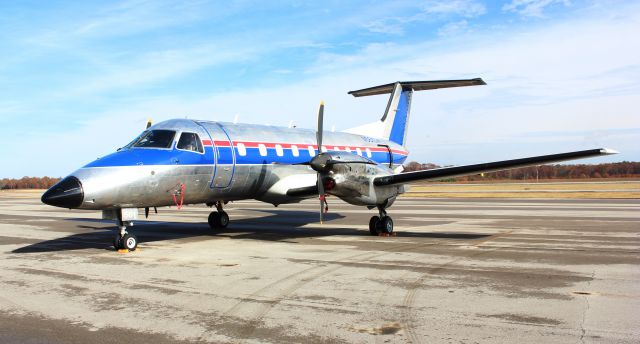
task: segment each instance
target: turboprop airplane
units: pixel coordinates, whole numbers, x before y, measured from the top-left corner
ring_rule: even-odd
[[[385,112],[379,121],[340,132],[323,132],[324,103],[319,108],[317,130],[184,119],[169,120],[150,126],[130,143],[113,153],[98,159],[73,172],[43,194],[42,203],[65,208],[102,210],[104,219],[116,220],[118,231],[113,243],[116,249],[135,250],[139,240],[127,230],[137,218],[139,208],[144,208],[147,217],[151,208],[175,205],[179,208],[187,204],[205,204],[216,209],[209,214],[208,223],[212,229],[225,228],[229,223],[229,217],[223,208],[230,200],[255,199],[275,205],[299,202],[305,198],[320,197],[320,220],[327,209],[326,196],[333,195],[351,204],[377,210],[378,214],[371,217],[368,228],[372,235],[393,232],[394,224],[387,210],[406,189],[406,183],[418,180],[434,180],[618,153],[604,148],[453,167],[402,173],[402,166],[408,154],[406,141],[412,95],[414,91],[487,84],[481,79],[477,79],[404,82],[399,82],[348,92],[355,97],[390,94]]]

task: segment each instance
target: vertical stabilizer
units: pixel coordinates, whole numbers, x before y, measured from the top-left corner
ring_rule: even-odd
[[[429,90],[433,89],[455,87],[482,85],[487,85],[481,78],[476,79],[454,80],[399,82],[348,92],[356,97],[384,94],[390,93],[390,95],[385,112],[380,120],[372,123],[345,130],[344,132],[363,135],[385,139],[399,144],[405,147],[413,91]]]

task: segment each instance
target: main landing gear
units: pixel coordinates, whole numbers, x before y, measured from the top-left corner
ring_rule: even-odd
[[[117,220],[117,223],[120,230],[118,234],[114,237],[113,245],[116,250],[124,250],[133,251],[137,248],[138,240],[136,236],[128,233],[126,230],[127,226],[126,225],[132,226],[133,224],[132,222],[128,221]]]
[[[227,213],[223,209],[223,203],[219,201],[215,203],[217,211],[210,212],[208,219],[208,223],[211,229],[227,228],[229,221],[229,217]]]
[[[390,216],[389,217],[383,207],[378,207],[379,212],[379,216],[372,216],[369,222],[369,226],[370,234],[376,236],[383,234],[386,235],[391,235],[393,232],[393,221]]]

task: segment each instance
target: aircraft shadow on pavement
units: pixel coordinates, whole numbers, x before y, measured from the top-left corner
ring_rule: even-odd
[[[302,228],[306,225],[318,223],[318,213],[309,211],[273,210],[265,210],[247,209],[252,211],[268,213],[263,217],[232,219],[228,228],[214,230],[210,229],[205,219],[200,223],[178,222],[161,222],[149,220],[138,220],[129,231],[137,236],[141,244],[169,240],[200,237],[227,237],[233,239],[243,239],[288,242],[296,243],[292,240],[316,237],[339,236],[370,236],[369,231],[364,224],[361,229],[342,227],[340,223],[332,223],[333,220],[343,219],[345,216],[335,213],[325,214],[326,224],[319,228]],[[13,250],[12,253],[25,253],[50,252],[85,249],[89,248],[114,250],[111,243],[116,233],[113,221],[107,220],[79,218],[68,218],[63,221],[85,223],[74,226],[77,228],[90,231],[32,244]],[[404,237],[471,240],[489,237],[492,234],[458,233],[454,232],[444,233],[397,231],[397,237]],[[86,225],[87,222],[96,225]]]

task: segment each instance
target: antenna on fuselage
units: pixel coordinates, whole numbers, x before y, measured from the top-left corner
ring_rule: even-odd
[[[235,114],[233,122],[233,124],[237,124],[239,118],[239,114]]]

